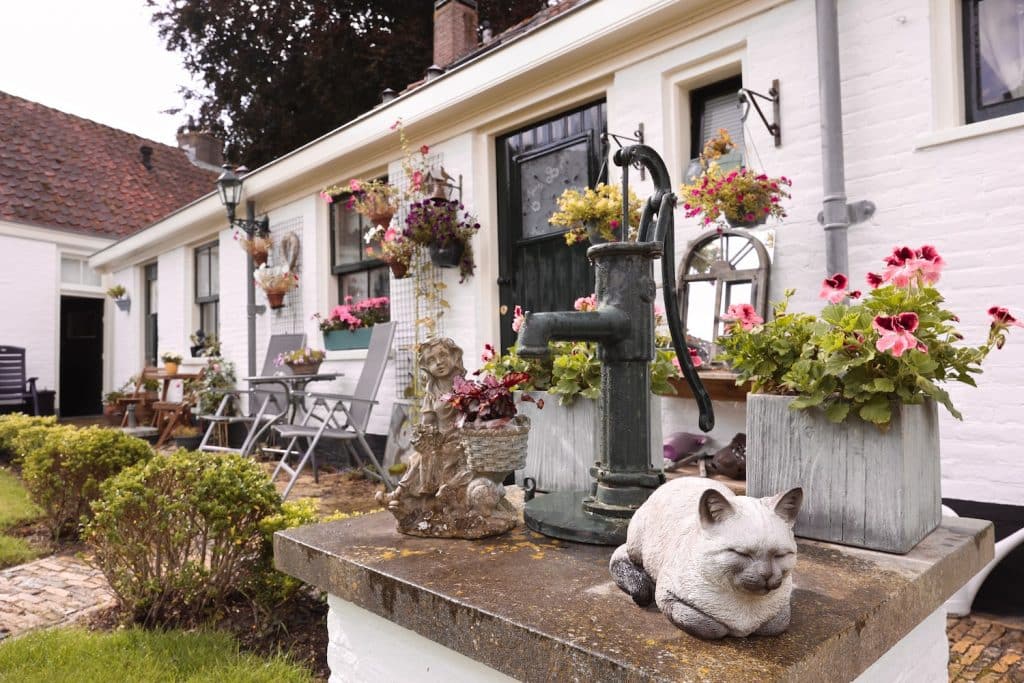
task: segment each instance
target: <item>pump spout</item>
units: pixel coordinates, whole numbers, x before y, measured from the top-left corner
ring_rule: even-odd
[[[594,341],[607,344],[622,340],[630,335],[630,318],[625,312],[614,306],[605,306],[596,311],[566,311],[535,313],[527,313],[523,325],[518,334],[518,354],[525,357],[543,357],[549,354],[548,344],[551,341]]]

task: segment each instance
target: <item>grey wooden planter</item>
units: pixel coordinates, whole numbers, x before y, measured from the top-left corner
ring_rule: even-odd
[[[531,426],[525,467],[515,473],[516,483],[522,485],[524,477],[532,477],[541,491],[555,491],[590,490],[593,481],[589,472],[597,456],[597,400],[579,398],[570,406],[559,405],[559,396],[545,392],[530,391],[531,397],[544,400],[544,409],[538,409],[534,403],[520,403],[517,391],[517,406],[520,412],[530,418]],[[660,396],[651,395],[651,461],[657,469],[662,466],[662,438],[660,412]]]
[[[854,418],[838,425],[828,421],[820,410],[789,410],[793,397],[748,394],[747,404],[747,495],[764,497],[802,485],[805,498],[794,530],[798,536],[894,553],[906,553],[938,526],[941,518],[939,435],[936,405],[932,402],[895,408],[890,430],[883,434],[875,426]]]

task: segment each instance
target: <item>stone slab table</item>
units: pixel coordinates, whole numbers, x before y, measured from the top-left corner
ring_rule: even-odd
[[[613,548],[562,542],[519,528],[500,538],[471,541],[412,538],[397,534],[391,514],[375,514],[280,532],[274,537],[276,567],[329,593],[331,681],[535,681],[754,681],[945,680],[948,652],[943,603],[993,556],[993,534],[990,522],[951,517],[907,555],[898,556],[812,541],[800,541],[790,630],[781,636],[702,641],[674,628],[656,608],[640,609],[612,583],[606,567]]]

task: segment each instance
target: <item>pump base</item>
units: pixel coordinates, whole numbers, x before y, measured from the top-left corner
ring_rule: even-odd
[[[606,516],[589,512],[584,509],[584,502],[592,497],[589,491],[564,491],[538,495],[524,504],[524,519],[528,528],[550,537],[576,542],[601,545],[620,545],[625,542],[627,529],[631,516]]]

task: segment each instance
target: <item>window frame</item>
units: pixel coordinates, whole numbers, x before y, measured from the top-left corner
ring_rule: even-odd
[[[702,136],[702,119],[708,100],[732,93],[737,93],[742,87],[742,74],[738,74],[723,78],[707,85],[689,90],[690,132],[690,159],[697,159],[703,150],[704,142]]]
[[[961,54],[963,70],[964,121],[968,124],[989,120],[1024,112],[1024,97],[987,105],[980,104],[980,75],[981,63],[978,12],[981,0],[961,0]]]
[[[150,282],[159,282],[159,271],[157,261],[142,266],[143,297],[143,350],[145,357],[145,365],[156,366],[159,354],[158,311],[155,306],[151,294]]]
[[[193,254],[193,271],[194,302],[198,308],[199,314],[199,325],[206,336],[219,336],[219,241],[214,241],[194,247]],[[212,258],[207,259],[208,268],[207,279],[209,289],[212,290],[213,276],[217,270],[217,285],[215,293],[200,294],[199,280],[200,272],[199,261],[201,252],[212,252],[215,248],[217,254],[216,267],[214,267]],[[203,322],[205,318],[204,309],[213,304],[213,316],[215,327],[213,331],[205,329]]]
[[[345,192],[334,197],[334,201],[329,206],[330,271],[335,276],[338,298],[339,302],[343,300],[343,284],[345,276],[366,272],[368,279],[370,271],[388,269],[388,263],[382,259],[367,257],[364,248],[366,232],[372,228],[365,216],[346,206],[353,193]],[[339,228],[338,220],[342,211],[348,211],[357,217],[359,224],[359,250],[360,260],[337,264],[337,240],[336,233]],[[388,292],[384,296],[390,296],[390,276],[388,276]],[[368,286],[366,296],[372,296]]]

